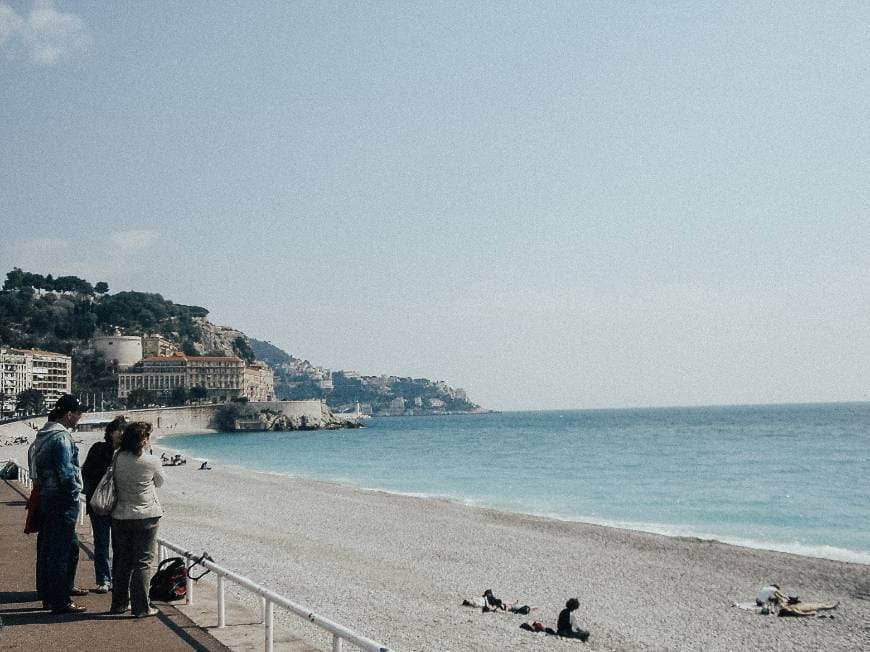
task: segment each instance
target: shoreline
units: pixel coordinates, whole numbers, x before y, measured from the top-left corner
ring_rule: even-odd
[[[557,514],[511,510],[484,503],[468,497],[445,494],[432,494],[417,492],[410,492],[360,485],[347,481],[325,479],[284,471],[274,471],[250,468],[234,464],[225,466],[243,473],[255,473],[345,488],[356,491],[380,493],[448,503],[470,508],[488,510],[509,515],[526,516],[563,523],[574,523],[660,536],[668,538],[705,541],[752,550],[761,550],[815,559],[821,559],[870,567],[870,552],[861,551],[824,544],[817,545],[771,542],[735,537],[723,537],[716,534],[700,531],[695,532],[686,526],[658,523],[644,523],[622,522],[605,519],[561,516]],[[160,442],[164,436],[182,436],[215,433],[219,431],[201,432],[167,433],[159,436],[155,444],[176,452],[181,452]],[[191,456],[195,461],[202,462],[205,458]]]
[[[537,619],[551,625],[565,600],[576,595],[581,601],[582,621],[592,630],[591,649],[782,649],[786,639],[796,648],[857,649],[870,615],[870,566],[741,547],[710,540],[669,536],[474,507],[444,500],[415,497],[278,474],[256,473],[227,465],[202,474],[191,464],[167,469],[167,482],[160,494],[167,511],[161,534],[192,550],[207,549],[216,559],[276,591],[389,646],[401,650],[451,650],[572,649],[576,642],[539,637],[519,630],[520,623]],[[768,619],[730,607],[732,602],[753,600],[756,590],[772,581],[807,600],[841,602],[835,620]],[[486,614],[459,606],[463,598],[478,596],[488,587],[505,600],[538,607],[528,616]]]
[[[584,650],[706,650],[859,649],[866,644],[870,610],[870,566],[751,548],[692,537],[678,537],[508,512],[441,499],[415,497],[221,464],[206,473],[190,464],[165,468],[166,483],[157,491],[165,510],[159,535],[192,551],[208,551],[219,563],[327,617],[398,650],[576,650],[577,642],[523,632],[518,624],[536,619],[552,626],[567,597],[579,597],[581,625],[593,633]],[[772,581],[810,601],[841,602],[833,620],[770,618],[732,608],[732,602],[752,601],[758,588]],[[478,596],[488,587],[504,600],[537,607],[529,616],[484,613],[460,606],[463,599]],[[276,612],[276,623],[328,650],[329,646],[308,623]],[[101,433],[79,433],[81,460]],[[258,600],[242,591],[232,591],[256,614]],[[157,440],[154,452],[168,447]],[[18,458],[27,458],[24,444]]]
[[[828,545],[791,544],[721,536],[704,532],[674,532],[682,526],[655,523],[649,524],[611,521],[604,519],[563,517],[557,514],[517,511],[486,504],[467,497],[392,490],[379,487],[368,487],[351,483],[308,476],[289,472],[273,471],[249,468],[238,465],[223,466],[246,475],[252,473],[313,483],[367,493],[376,493],[442,503],[508,515],[536,518],[557,523],[578,524],[663,537],[667,539],[711,542],[747,550],[754,550],[790,555],[802,558],[824,560],[870,568],[870,552],[856,550]],[[179,431],[167,431],[155,428],[154,432],[156,436],[152,446],[175,452],[181,452],[161,442],[166,437],[218,434],[217,430],[192,429]],[[100,431],[76,431],[76,439],[80,441],[80,463],[84,462],[89,447],[93,442],[103,439]],[[0,462],[8,458],[26,463],[28,445],[0,447]],[[834,554],[811,554],[818,549],[830,551]],[[207,459],[190,455],[190,459],[201,462]]]

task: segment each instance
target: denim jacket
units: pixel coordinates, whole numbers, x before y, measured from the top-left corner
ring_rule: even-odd
[[[61,424],[49,421],[39,431],[28,452],[29,463],[31,475],[40,482],[41,497],[61,501],[76,501],[82,488],[82,480],[78,457],[78,448],[73,440],[70,432]]]

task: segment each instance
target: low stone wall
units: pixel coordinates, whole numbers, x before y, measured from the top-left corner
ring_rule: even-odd
[[[86,413],[82,420],[83,428],[88,423],[106,422],[118,415],[124,414],[129,420],[138,420],[151,422],[157,435],[182,434],[197,432],[206,432],[214,430],[213,418],[219,405],[205,405],[168,408],[156,408],[110,412]],[[252,402],[246,404],[257,411],[268,409],[298,420],[304,417],[308,425],[320,427],[324,425],[322,404],[320,400]],[[22,435],[33,436],[34,430],[27,424],[32,423],[38,427],[43,425],[47,419],[29,417],[16,422],[0,424],[0,441]]]

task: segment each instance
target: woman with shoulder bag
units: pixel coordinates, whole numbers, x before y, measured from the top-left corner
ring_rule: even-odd
[[[159,520],[163,513],[155,489],[163,484],[160,460],[146,452],[150,447],[151,424],[144,422],[131,422],[124,430],[114,469],[117,502],[111,514],[111,523],[113,558],[113,595],[110,613],[122,614],[132,607],[132,614],[137,617],[153,616],[159,612],[148,602],[148,592],[157,552],[156,540]]]
[[[112,577],[109,562],[109,554],[111,519],[109,515],[100,515],[91,510],[90,501],[96,488],[112,461],[114,453],[120,446],[123,431],[127,422],[124,416],[118,416],[105,427],[104,441],[93,444],[82,467],[83,488],[86,498],[87,510],[92,526],[94,550],[94,566],[96,578],[96,592],[104,594],[111,590]]]

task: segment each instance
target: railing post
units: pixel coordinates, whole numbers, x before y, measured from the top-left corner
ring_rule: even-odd
[[[186,572],[186,604],[189,606],[193,605],[194,603],[193,589],[194,585],[193,581]]]
[[[333,652],[342,652],[342,639],[337,634],[333,634],[333,643],[332,648]]]
[[[274,605],[271,601],[267,601],[266,606],[265,631],[265,648],[266,652],[273,652],[274,642],[274,619],[273,617]]]
[[[225,620],[225,596],[224,577],[222,574],[218,574],[217,578],[218,596],[218,627],[223,629],[226,625]]]
[[[267,602],[265,597],[261,597],[261,621],[259,622],[265,623],[266,619]]]

